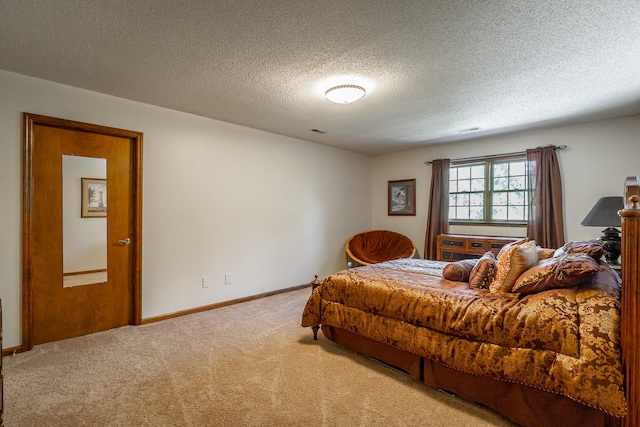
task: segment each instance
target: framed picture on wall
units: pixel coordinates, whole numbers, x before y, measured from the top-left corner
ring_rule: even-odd
[[[105,179],[81,178],[81,218],[94,217],[107,217],[107,183]]]
[[[405,180],[388,181],[388,216],[398,215],[413,216],[416,216],[415,203],[416,198],[415,193],[415,189],[416,179],[411,179]]]

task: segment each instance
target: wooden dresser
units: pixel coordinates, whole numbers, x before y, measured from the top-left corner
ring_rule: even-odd
[[[452,261],[471,258],[479,258],[486,252],[491,251],[497,255],[500,249],[506,244],[523,239],[520,237],[510,237],[471,235],[442,234],[437,237],[437,246],[438,260],[445,261]]]

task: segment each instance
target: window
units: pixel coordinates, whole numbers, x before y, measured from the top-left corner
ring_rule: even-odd
[[[509,224],[520,225],[525,224],[528,218],[528,183],[526,163],[526,159],[522,157],[505,159],[491,160],[453,165],[450,167],[449,184],[449,223],[462,223],[504,225]]]

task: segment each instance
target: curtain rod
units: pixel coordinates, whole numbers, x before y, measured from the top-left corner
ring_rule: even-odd
[[[527,151],[522,151],[516,152],[509,153],[480,156],[470,157],[464,158],[452,159],[451,162],[468,162],[476,160],[483,160],[495,158],[514,156],[521,155],[525,155]],[[565,145],[561,145],[553,147],[557,150],[562,150],[568,147]],[[424,161],[425,165],[430,165],[434,161]]]

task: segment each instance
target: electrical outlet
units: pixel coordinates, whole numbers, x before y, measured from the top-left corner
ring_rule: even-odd
[[[202,280],[202,288],[208,288],[209,286],[209,277],[203,277]]]
[[[232,274],[230,273],[226,273],[225,276],[225,285],[229,285],[232,284]]]

